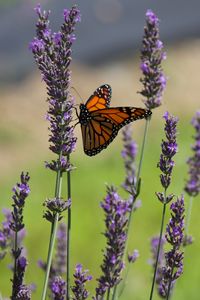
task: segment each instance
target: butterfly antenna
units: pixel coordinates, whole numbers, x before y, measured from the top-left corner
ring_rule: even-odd
[[[71,89],[73,89],[79,97],[82,103],[83,103],[83,100],[81,96],[78,91],[77,91],[75,87],[71,87]]]

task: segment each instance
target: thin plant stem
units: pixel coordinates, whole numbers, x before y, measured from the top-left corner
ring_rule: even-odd
[[[132,195],[133,197],[133,201],[131,209],[128,220],[127,231],[127,237],[124,254],[123,260],[125,260],[125,257],[127,253],[128,239],[129,235],[128,235],[132,218],[133,205],[136,199],[139,194],[140,182],[140,177],[143,159],[144,157],[144,151],[147,138],[148,129],[150,120],[150,118],[147,118],[145,124],[144,132],[141,150],[139,163],[138,170],[136,178],[135,187],[133,187],[133,191]],[[117,286],[115,286],[114,289],[112,299],[113,300],[117,299]],[[124,279],[122,285],[122,286],[120,294],[122,294],[122,293],[124,289]],[[127,278],[128,274],[124,276]]]
[[[68,210],[67,230],[67,254],[66,258],[67,272],[66,277],[67,275],[66,282],[66,299],[69,300],[70,298],[69,288],[70,286],[70,244],[71,226],[71,207],[69,207]],[[67,180],[68,196],[68,200],[71,199],[71,172],[69,169],[67,172]],[[68,154],[68,162],[70,162],[70,157]]]
[[[171,297],[170,291],[171,289],[172,279],[171,281],[172,277],[174,268],[174,264],[171,271],[171,272],[170,276],[171,274],[170,278],[171,278],[168,285],[167,293],[166,300],[169,300]]]
[[[12,297],[14,294],[14,285],[16,274],[17,264],[17,260],[16,256],[18,245],[18,233],[19,232],[15,231],[14,247],[14,265],[13,276],[13,280],[12,284],[13,282],[12,289]]]
[[[188,209],[187,216],[185,230],[186,234],[186,238],[189,234],[189,226],[191,217],[193,202],[193,197],[191,197],[190,196]]]
[[[57,229],[59,217],[59,214],[57,213],[55,214],[54,215],[54,221],[52,222],[51,229],[49,244],[47,260],[47,265],[46,269],[45,278],[42,295],[42,298],[40,299],[45,300],[46,298],[47,290],[50,271],[52,260],[54,247],[56,236]],[[59,169],[57,172],[55,190],[55,197],[60,197],[61,193],[62,179],[62,173]],[[60,152],[59,159],[60,160],[62,155]]]
[[[112,297],[112,300],[118,299],[118,285],[115,285]]]
[[[153,279],[151,289],[150,296],[149,300],[152,300],[154,288],[156,277],[157,270],[159,257],[160,253],[161,242],[163,233],[164,224],[166,208],[167,203],[166,202],[166,191],[165,189],[164,195],[164,199],[162,215],[161,226],[160,230],[159,241],[157,251],[156,260],[155,264],[154,271]]]
[[[144,154],[144,150],[147,138],[148,129],[150,121],[150,117],[146,119],[144,133],[142,145],[140,157],[138,169],[136,180],[136,189],[137,191],[137,187],[140,176],[141,170]]]
[[[111,299],[110,298],[110,288],[108,288],[107,295],[107,300]]]
[[[49,246],[47,262],[47,266],[46,270],[45,279],[43,290],[42,296],[42,300],[44,300],[46,299],[46,295],[48,286],[48,283],[50,271],[51,265],[53,254],[54,246],[56,237],[57,227],[58,223],[59,215],[57,212],[54,217],[54,222],[52,223],[51,234]]]
[[[133,199],[134,201],[133,201],[131,210],[129,215],[127,231],[127,237],[128,239],[128,235],[131,222],[132,218],[133,205],[138,195],[139,195],[140,177],[142,165],[143,160],[144,156],[144,151],[147,138],[148,129],[150,120],[150,118],[148,118],[147,120],[146,118],[144,133],[143,137],[142,146],[141,150],[139,163],[138,170],[137,174],[136,179],[135,187],[133,187],[133,195],[132,193]],[[128,241],[126,244],[127,245]],[[125,253],[126,255],[126,250]]]
[[[124,283],[121,288],[118,294],[118,298],[120,298],[123,292],[126,285],[127,280],[130,268],[130,263],[127,268],[127,270],[123,279]]]

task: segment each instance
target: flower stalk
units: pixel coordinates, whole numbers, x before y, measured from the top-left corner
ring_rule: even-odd
[[[96,300],[102,300],[107,293],[107,299],[110,299],[112,289],[120,283],[121,279],[121,273],[124,268],[123,256],[124,256],[125,247],[127,236],[127,230],[128,214],[131,208],[131,201],[125,201],[120,198],[115,188],[111,187],[108,187],[106,196],[104,200],[101,204],[101,206],[104,211],[105,217],[105,224],[106,228],[104,234],[106,238],[106,249],[104,252],[104,257],[103,262],[101,266],[102,274],[98,280],[98,286],[96,289],[96,294],[94,298]],[[112,299],[114,297],[112,294]]]
[[[167,190],[171,182],[172,171],[175,163],[172,159],[177,152],[178,148],[176,140],[177,132],[176,128],[178,120],[179,119],[175,117],[166,112],[163,117],[165,120],[165,129],[164,127],[165,132],[166,140],[163,140],[161,146],[161,150],[160,160],[157,165],[161,171],[160,180],[161,184],[165,191],[161,193],[156,193],[158,199],[163,205],[163,206],[160,231],[156,259],[151,289],[150,294],[150,300],[152,300],[153,296],[154,288],[156,277],[159,257],[160,255],[160,251],[162,240],[164,223],[166,210],[166,205],[172,200],[174,196],[173,194],[167,195]]]
[[[13,276],[12,283],[12,294],[11,299],[14,300],[19,299],[19,295],[20,295],[22,291],[22,287],[26,288],[27,294],[30,300],[30,292],[23,284],[23,280],[27,263],[26,258],[21,255],[23,249],[19,247],[18,236],[20,232],[24,227],[23,218],[23,213],[26,200],[30,192],[30,189],[28,183],[30,178],[28,173],[23,173],[22,171],[20,178],[20,183],[17,183],[13,190],[14,194],[12,198],[13,202],[12,207],[13,205],[12,217],[9,224],[10,230],[14,231],[14,246],[12,250],[12,254],[14,258]]]
[[[66,244],[67,252],[66,263],[67,267],[66,278],[66,299],[69,300],[70,298],[69,292],[70,288],[70,276],[69,272],[70,268],[70,245],[71,227],[71,208],[69,207],[68,211],[67,228],[67,246]],[[71,170],[68,170],[67,173],[67,183],[68,199],[71,199]],[[68,155],[68,162],[70,161],[70,157]]]
[[[147,108],[151,110],[158,107],[162,104],[162,98],[163,94],[166,84],[166,79],[163,72],[161,64],[164,59],[166,59],[166,54],[163,50],[163,44],[159,38],[159,20],[157,16],[151,10],[147,10],[146,15],[146,24],[144,28],[144,33],[142,42],[141,55],[141,63],[140,67],[143,75],[140,81],[142,83],[143,87],[140,93],[144,98],[143,102]],[[146,119],[139,162],[137,175],[135,181],[135,185],[132,190],[136,191],[132,194],[134,200],[133,204],[139,194],[140,184],[140,178],[142,166],[144,155],[144,151],[147,138],[149,124],[150,122],[150,118]],[[131,221],[132,212],[130,212],[129,221],[129,225]]]
[[[159,294],[164,298],[169,300],[172,294],[172,290],[176,280],[180,277],[183,271],[183,253],[181,249],[184,239],[184,214],[185,210],[184,205],[184,199],[181,195],[176,201],[172,203],[170,207],[171,217],[169,223],[167,224],[165,236],[166,241],[171,245],[172,249],[165,253],[165,265],[162,269],[162,276],[159,285]]]
[[[185,229],[186,233],[185,242],[187,244],[192,242],[191,238],[189,235],[189,228],[190,220],[192,212],[193,199],[199,195],[200,191],[200,111],[197,111],[195,115],[192,119],[191,123],[195,129],[195,133],[194,138],[195,142],[191,147],[193,154],[187,161],[188,166],[189,168],[188,173],[189,177],[185,185],[184,189],[190,198],[189,200],[189,204]]]
[[[74,103],[69,91],[70,87],[71,73],[69,66],[71,62],[72,45],[76,38],[74,33],[76,23],[80,21],[80,13],[75,5],[70,10],[64,9],[64,21],[60,30],[56,33],[52,33],[49,24],[49,16],[50,12],[42,11],[39,4],[35,9],[38,16],[38,21],[36,24],[36,36],[30,44],[30,48],[34,56],[36,62],[42,74],[42,77],[47,86],[47,90],[49,107],[46,118],[50,123],[50,136],[49,140],[50,144],[49,149],[57,155],[57,160],[53,160],[49,163],[46,163],[46,167],[56,172],[55,198],[45,202],[45,205],[48,209],[43,216],[51,223],[51,229],[48,254],[45,280],[42,298],[44,300],[46,296],[54,246],[58,221],[62,218],[61,213],[68,208],[68,238],[67,251],[69,251],[69,242],[71,222],[70,200],[71,202],[70,172],[72,168],[70,164],[70,154],[75,150],[76,139],[74,136],[74,128],[71,124],[72,118],[72,112]],[[68,197],[66,201],[61,198],[62,190],[62,177],[64,172],[68,172]],[[69,253],[67,253],[67,286],[66,290],[67,296],[69,300]]]

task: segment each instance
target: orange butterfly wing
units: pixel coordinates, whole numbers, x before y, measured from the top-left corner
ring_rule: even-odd
[[[151,111],[146,109],[133,107],[116,107],[110,108],[111,89],[109,85],[103,85],[95,91],[93,95],[89,98],[85,105],[81,104],[80,107],[81,111],[79,119],[80,120],[82,133],[84,151],[86,155],[92,156],[97,154],[108,146],[113,140],[117,136],[118,132],[121,128],[127,124],[136,120],[146,118],[151,115]]]
[[[105,84],[96,89],[92,96],[88,99],[85,105],[86,107],[90,112],[93,111],[106,108],[110,106],[110,102],[112,93],[111,87],[107,84]]]

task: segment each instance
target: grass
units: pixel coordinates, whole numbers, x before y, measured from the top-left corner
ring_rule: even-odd
[[[76,263],[81,263],[94,276],[94,280],[88,284],[90,291],[94,292],[97,277],[100,273],[100,267],[105,240],[102,234],[104,227],[103,221],[104,217],[99,205],[105,194],[105,183],[119,185],[123,182],[124,176],[123,164],[120,154],[122,146],[119,141],[114,141],[109,148],[101,154],[91,158],[75,153],[72,158],[76,168],[72,174],[72,230],[71,253],[71,264],[72,270]],[[162,129],[162,123],[157,122],[150,127],[147,146],[145,150],[145,160],[142,169],[142,184],[141,191],[142,207],[134,214],[129,245],[130,252],[135,248],[140,250],[140,257],[136,263],[132,265],[125,291],[121,299],[142,299],[148,299],[151,285],[152,270],[148,262],[150,255],[150,238],[159,232],[162,208],[155,195],[155,191],[162,191],[159,181],[159,171],[156,167],[160,153],[160,142],[163,134]],[[42,162],[30,163],[31,187],[31,195],[27,201],[25,211],[25,221],[27,232],[25,243],[29,263],[26,276],[26,283],[35,283],[37,287],[32,299],[39,299],[41,292],[44,276],[43,272],[36,266],[38,258],[46,259],[50,226],[42,217],[43,209],[42,204],[45,199],[54,195],[55,178],[54,174],[43,168]],[[198,228],[200,203],[195,199],[192,214],[190,232],[195,236],[195,243],[186,249],[183,275],[177,283],[174,296],[175,300],[197,299],[197,292],[199,280],[199,269],[198,265],[199,259],[200,234]],[[193,133],[191,128],[183,119],[180,123],[179,132],[179,152],[176,158],[176,166],[174,170],[172,183],[170,191],[178,195],[182,193],[187,170],[185,161],[190,152],[189,147]],[[12,177],[3,177],[0,194],[1,202],[1,207],[7,207],[11,205],[11,188],[20,177],[14,171]],[[10,296],[11,287],[11,271],[6,267],[10,262],[10,256],[0,262],[0,290],[4,296]],[[66,180],[63,180],[64,190],[66,190]],[[186,206],[189,199],[186,195]],[[155,292],[155,299],[158,299]]]

